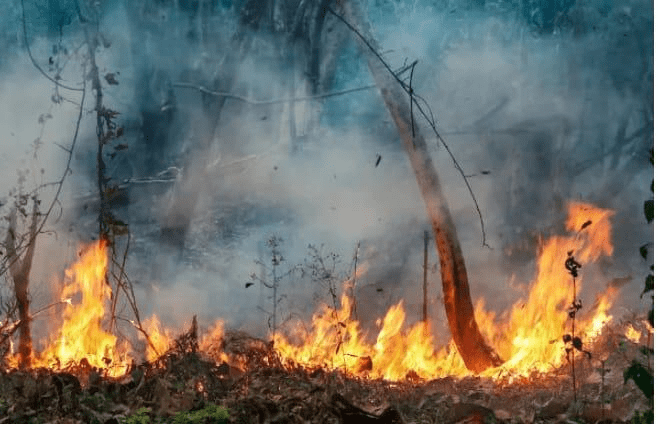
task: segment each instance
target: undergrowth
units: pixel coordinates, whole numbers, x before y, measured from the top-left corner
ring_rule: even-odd
[[[123,424],[211,424],[223,424],[228,422],[229,417],[229,413],[226,408],[212,404],[210,404],[202,409],[194,411],[186,411],[180,412],[172,417],[167,419],[163,418],[151,418],[151,408],[144,407],[136,410],[134,414],[120,421]]]

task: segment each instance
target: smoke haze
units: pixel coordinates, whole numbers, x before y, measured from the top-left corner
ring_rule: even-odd
[[[383,102],[374,88],[311,101],[262,104],[256,102],[311,95],[306,71],[284,39],[238,25],[239,2],[212,2],[203,28],[197,12],[144,0],[103,2],[97,56],[101,75],[114,74],[120,84],[103,86],[106,106],[117,111],[128,149],[107,160],[110,177],[127,187],[129,200],[114,207],[115,215],[130,225],[131,239],[127,267],[144,317],[156,312],[165,323],[180,328],[196,313],[204,326],[221,317],[229,326],[265,336],[269,293],[257,284],[245,287],[270,259],[264,242],[273,235],[283,238],[281,272],[309,260],[308,244],[339,254],[338,275],[350,277],[355,246],[360,243],[358,263],[368,269],[357,280],[356,293],[360,316],[368,326],[401,298],[408,305],[408,321],[421,318],[423,233],[429,226],[415,178]],[[642,214],[643,201],[652,197],[649,151],[653,146],[653,4],[647,0],[551,2],[568,23],[548,17],[548,12],[531,2],[542,14],[533,15],[511,2],[486,0],[481,8],[464,1],[413,1],[371,0],[366,8],[387,62],[396,70],[416,61],[412,87],[430,106],[438,128],[466,174],[483,215],[488,247],[483,246],[479,219],[461,175],[419,114],[413,118],[427,136],[466,258],[473,300],[484,297],[489,307],[500,311],[521,297],[532,280],[539,240],[562,232],[568,200],[583,200],[614,211],[614,255],[583,270],[586,306],[613,279],[631,275],[633,281],[623,289],[615,313],[618,318],[629,310],[643,314],[649,303],[637,303],[649,265],[638,254],[639,245],[652,241],[652,229]],[[3,57],[0,67],[0,175],[4,183],[2,214],[8,213],[16,186],[27,192],[62,176],[78,113],[79,93],[57,89],[30,64],[22,35],[20,2],[10,0],[0,7],[0,35]],[[87,95],[70,176],[38,243],[31,286],[35,309],[50,302],[51,291],[81,245],[97,234],[96,174],[96,139],[92,92]],[[78,47],[85,40],[71,4],[60,2],[73,22],[61,28],[61,37],[49,37],[47,20],[30,1],[26,1],[28,39],[35,60],[51,75],[59,66],[64,83],[80,87],[86,48]],[[179,83],[198,86],[224,71],[235,34],[254,38],[251,47],[237,65],[231,93],[244,99],[227,99],[215,130],[210,129],[202,106],[209,97]],[[328,292],[296,271],[281,281],[283,315],[309,316]],[[338,53],[328,92],[374,84],[349,35]],[[431,317],[443,342],[448,337],[435,250],[430,246]],[[182,244],[172,243],[162,231],[173,214],[190,220]],[[350,33],[335,17],[327,15],[325,27]],[[51,186],[39,191],[45,206],[55,193]],[[193,201],[180,201],[181,191]]]

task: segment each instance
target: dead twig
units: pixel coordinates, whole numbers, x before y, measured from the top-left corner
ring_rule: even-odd
[[[214,91],[200,85],[182,82],[177,82],[172,84],[173,87],[194,89],[200,92],[208,95],[241,101],[253,105],[270,105],[284,103],[290,103],[314,100],[343,95],[375,88],[375,85],[370,85],[342,90],[334,92],[308,96],[296,97],[268,100],[260,100],[252,99],[231,93]]]
[[[269,105],[285,103],[291,103],[315,100],[344,95],[376,88],[376,84],[372,84],[360,87],[356,87],[332,92],[300,97],[293,97],[280,99],[264,100],[253,99],[231,93],[211,90],[201,85],[185,82],[176,82],[172,83],[172,87],[193,89],[207,95],[241,101],[253,105]],[[413,75],[413,68],[418,61],[415,61],[410,65],[403,67],[399,70],[395,71],[395,75],[401,75],[411,68]]]
[[[392,69],[373,45],[360,33],[356,27],[349,22],[342,16],[329,7],[328,11],[338,18],[342,22],[356,35],[381,63],[387,71],[410,97],[412,101],[430,127],[440,143],[445,148],[455,167],[461,175],[469,192],[469,194],[474,203],[479,218],[482,236],[482,245],[486,247],[491,248],[486,241],[486,235],[482,213],[467,176],[446,142],[440,134],[436,126],[432,112],[426,101],[412,90],[410,84],[406,84]],[[424,103],[428,110],[427,112],[420,103],[419,100]],[[412,124],[413,136],[415,138],[415,131]]]
[[[60,195],[66,178],[71,172],[71,162],[78,137],[81,123],[86,93],[85,85],[83,82],[83,89],[74,132],[68,153],[66,165],[65,169],[60,179],[55,183],[57,187],[53,199],[44,213],[40,215],[41,220],[35,233],[29,236],[27,244],[16,248],[17,256],[10,258],[6,256],[0,268],[0,276],[5,274],[7,271],[29,246],[35,243],[37,237],[42,231],[55,205],[58,204]]]
[[[56,86],[67,90],[84,92],[84,81],[82,88],[73,87],[63,84],[56,79],[47,74],[39,65],[36,61],[31,51],[29,42],[27,34],[27,30],[25,8],[24,0],[21,0],[22,16],[22,23],[23,35],[25,40],[25,44],[28,55],[33,65],[43,76],[56,85]]]

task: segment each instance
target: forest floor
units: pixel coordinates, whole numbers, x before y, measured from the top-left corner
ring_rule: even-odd
[[[218,349],[241,361],[242,369],[212,360],[206,353],[196,351],[196,343],[188,334],[179,337],[175,346],[155,362],[137,365],[122,378],[111,378],[85,364],[79,364],[63,372],[44,369],[26,371],[8,370],[0,373],[0,423],[63,423],[139,424],[164,422],[183,423],[392,423],[597,423],[638,422],[639,416],[653,408],[653,404],[631,379],[624,383],[624,373],[633,359],[647,360],[647,355],[642,353],[644,344],[630,341],[623,335],[621,326],[615,332],[609,328],[591,350],[593,359],[577,359],[576,370],[577,393],[574,400],[571,366],[567,363],[552,373],[502,382],[480,377],[451,378],[421,381],[411,376],[403,383],[344,376],[341,372],[282,365],[267,343],[242,333],[228,332]],[[593,358],[605,358],[603,373],[600,361]]]

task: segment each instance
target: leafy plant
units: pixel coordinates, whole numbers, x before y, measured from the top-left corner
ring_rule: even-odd
[[[635,411],[634,415],[629,423],[634,424],[653,424],[654,420],[653,419],[654,417],[653,410],[648,410],[643,412],[637,411]]]
[[[629,379],[632,379],[648,399],[653,399],[653,376],[647,368],[642,364],[635,360],[633,360],[630,367],[624,371],[624,380],[625,384]]]
[[[229,418],[229,414],[226,408],[212,404],[210,404],[202,409],[190,412],[181,412],[174,416],[171,422],[173,424],[218,424],[227,423]]]
[[[653,318],[654,311],[653,306],[654,276],[653,273],[653,263],[650,267],[650,272],[645,279],[645,285],[640,297],[643,297],[646,293],[651,293],[652,305],[648,313],[647,318],[651,326],[654,327]],[[652,223],[654,214],[653,207],[653,199],[649,199],[644,202],[644,215],[648,224]],[[650,247],[650,243],[645,243],[644,245],[640,246],[639,251],[644,260],[647,260]],[[650,161],[653,166],[653,149],[651,149],[650,156]],[[650,187],[652,194],[653,190],[654,181],[652,180]]]
[[[80,402],[85,405],[96,411],[103,412],[107,410],[108,405],[108,401],[102,393],[98,392],[90,395],[88,394],[83,394],[80,399]]]
[[[137,409],[134,415],[132,415],[121,420],[121,424],[150,424],[151,420],[149,414],[151,412],[151,408],[144,407]]]
[[[632,361],[630,366],[624,371],[624,380],[625,384],[631,378],[648,399],[653,399],[653,386],[654,382],[653,373],[650,367],[650,355],[653,355],[653,350],[650,346],[646,346],[640,351],[648,357],[647,365],[642,364],[636,360]],[[645,279],[645,285],[640,297],[651,292],[652,301],[652,305],[647,315],[647,319],[652,328],[654,327],[653,316],[653,296],[654,286],[653,265],[650,265],[650,272]],[[637,413],[633,418],[632,423],[638,423],[653,422],[653,410],[645,411],[641,416]],[[644,202],[644,215],[649,225],[653,220],[653,198]],[[646,260],[648,255],[650,244],[648,243],[640,247],[640,255]],[[650,150],[650,161],[653,166],[653,149]],[[650,187],[653,194],[653,179]]]
[[[583,350],[583,346],[582,339],[575,334],[575,325],[577,312],[583,308],[581,299],[577,299],[576,284],[576,279],[578,276],[578,270],[583,266],[576,261],[573,255],[573,251],[569,251],[567,260],[565,262],[565,267],[572,277],[573,295],[573,299],[568,309],[568,314],[571,321],[571,333],[563,335],[563,341],[566,345],[565,350],[571,367],[574,397],[574,402],[577,402],[577,389],[575,367],[575,352],[579,351],[587,355],[591,360],[591,353],[587,351]],[[591,221],[584,223],[582,229],[589,225]]]

